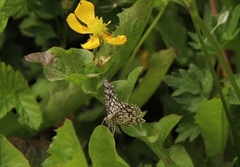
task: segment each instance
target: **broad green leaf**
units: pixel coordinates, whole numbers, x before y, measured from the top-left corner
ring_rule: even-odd
[[[169,149],[167,151],[170,156],[171,159],[180,167],[194,167],[194,165],[190,157],[184,147],[180,145],[177,145],[173,146]],[[166,164],[165,165],[161,159],[157,165],[157,167],[169,167]]]
[[[76,84],[81,87],[82,82],[91,76],[96,76],[100,74],[98,74],[98,70],[96,67],[93,63],[93,54],[89,51],[82,49],[78,49],[72,48],[68,50],[65,50],[61,48],[55,47],[52,48],[45,52],[33,53],[26,56],[25,59],[30,62],[41,62],[44,68],[44,73],[47,79],[51,81],[63,80],[67,80]]]
[[[0,0],[0,11],[2,9],[6,1],[7,0]]]
[[[42,114],[38,104],[33,93],[29,88],[26,81],[25,80],[21,73],[18,71],[15,72],[10,66],[6,66],[4,63],[0,63],[0,91],[1,89],[0,96],[0,118],[4,117],[10,110],[15,108],[18,114],[19,114],[18,121],[23,124],[28,126],[33,129],[37,130],[42,122]]]
[[[195,117],[196,122],[199,126],[201,130],[202,137],[203,137],[206,149],[206,152],[208,156],[212,157],[216,155],[224,153],[225,148],[228,137],[229,131],[229,127],[227,119],[224,110],[221,100],[219,97],[217,97],[212,99],[205,102],[201,103],[200,107]]]
[[[104,71],[106,72],[106,76],[110,76],[110,78],[114,75],[115,75],[118,70],[128,61],[128,58],[140,38],[142,33],[144,30],[146,26],[155,2],[156,1],[142,0],[138,0],[129,8],[125,9],[122,13],[118,14],[119,20],[119,25],[116,30],[116,31],[113,32],[113,35],[116,36],[121,34],[126,35],[128,41],[124,44],[119,46],[115,46],[111,45],[105,43],[98,53],[96,53],[100,56],[111,56],[111,58],[104,67]]]
[[[26,15],[29,11],[29,6],[30,1],[26,0],[12,0],[10,1],[6,1],[2,10],[7,13],[8,16],[12,16],[13,18],[17,19]]]
[[[0,12],[0,33],[2,33],[6,26],[8,21],[8,17],[7,17],[6,13],[2,12]]]
[[[106,167],[110,166],[117,167],[125,167],[130,166],[117,154],[116,149],[116,147],[114,139],[110,131],[104,126],[97,126],[91,136],[89,144],[89,151],[90,157],[92,161],[92,165],[98,167]]]
[[[129,102],[132,103],[136,104],[141,107],[145,104],[154,93],[161,83],[162,79],[165,75],[173,61],[176,55],[176,53],[174,49],[170,48],[171,49],[164,50],[156,53],[152,55],[149,61],[147,73],[145,75],[142,81],[140,82],[138,87],[134,90],[133,94],[132,94]]]
[[[37,80],[32,89],[34,93],[38,98],[42,113],[43,122],[40,127],[41,131],[51,126],[71,113],[79,109],[79,107],[85,103],[90,99],[90,96],[83,93],[79,87],[74,84],[71,84],[64,81],[53,82],[49,82],[46,78],[41,78]],[[7,136],[22,136],[26,137],[26,136],[30,137],[39,132],[34,131],[27,127],[20,124],[19,121],[15,121],[17,116],[10,112],[0,120],[0,127],[9,127],[0,129],[1,133]]]
[[[145,123],[132,126],[121,126],[122,130],[130,136],[138,138],[144,141],[160,159],[163,160],[165,165],[170,164],[174,165],[172,166],[177,166],[176,162],[172,160],[167,151],[163,146],[164,142],[176,124],[180,121],[181,117],[173,114],[164,117],[159,121],[155,123]]]
[[[184,104],[184,108],[190,111],[190,112],[194,112],[198,109],[199,105],[202,101],[206,101],[209,97],[212,90],[213,84],[213,79],[211,74],[209,70],[203,70],[199,69],[196,65],[190,63],[190,67],[188,71],[181,69],[179,69],[179,73],[172,72],[171,75],[169,75],[165,76],[163,80],[170,86],[174,88],[175,90],[172,95],[175,100],[180,104]]]
[[[90,109],[86,112],[84,112],[80,113],[77,119],[79,121],[84,122],[88,122],[96,120],[98,118],[100,117],[98,116],[101,116],[104,110],[105,109],[103,105],[99,106],[100,105],[96,105],[93,109]]]
[[[121,80],[113,82],[112,83],[114,86],[116,90],[117,91],[115,91],[117,95],[119,100],[122,101],[128,102],[132,92],[136,83],[140,73],[141,73],[142,69],[142,67],[137,67],[139,68],[134,69],[128,76],[127,80]]]
[[[65,121],[62,127],[61,127],[56,130],[57,134],[53,139],[53,141],[48,150],[48,152],[52,155],[48,158],[47,158],[43,164],[43,167],[61,166],[62,167],[88,167],[87,162],[83,151],[79,142],[79,140],[76,134],[73,126],[70,120],[66,119],[65,120]]]
[[[192,51],[186,46],[188,46],[187,41],[187,30],[185,26],[180,22],[183,22],[182,18],[176,13],[171,10],[170,11],[166,9],[156,27],[157,32],[159,33],[162,38],[162,39],[167,47],[168,48],[173,47],[177,54],[176,59],[180,64],[184,65],[189,61],[191,54],[192,56]]]
[[[46,78],[42,78],[37,80],[36,84],[34,85],[33,90],[37,96],[41,99],[40,104],[43,114],[43,123],[41,127],[41,129],[43,129],[47,128],[57,122],[71,113],[79,109],[79,107],[89,101],[90,97],[90,96],[83,93],[79,87],[74,84],[66,82],[67,81],[49,82]]]
[[[3,167],[30,167],[29,163],[26,159],[22,154],[22,153],[15,148],[10,142],[8,142],[4,136],[0,134],[0,166]]]
[[[139,68],[134,69],[128,76],[127,80],[120,80],[112,82],[113,85],[115,89],[115,93],[117,94],[119,100],[127,102],[129,99],[136,83],[139,75],[142,69],[142,67],[137,67]],[[102,95],[99,94],[97,90],[98,85],[99,81],[97,78],[91,78],[87,80],[86,80],[82,87],[83,91],[88,94],[91,94],[103,103],[104,103],[104,97],[103,92],[102,90]]]

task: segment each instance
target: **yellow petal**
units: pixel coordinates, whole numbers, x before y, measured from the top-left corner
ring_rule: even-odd
[[[87,41],[89,42],[85,42],[87,43],[81,45],[84,49],[88,49],[88,50],[96,48],[100,45],[100,41],[98,36],[93,36]]]
[[[77,32],[83,34],[88,34],[90,33],[87,27],[83,26],[82,26],[73,13],[70,13],[67,18],[67,20],[66,18],[68,24],[71,28],[72,29]]]
[[[95,19],[94,6],[92,3],[84,0],[85,1],[81,1],[78,5],[74,13],[75,13],[75,14],[79,20],[88,25],[89,24]]]
[[[102,37],[106,43],[107,42],[109,44],[116,45],[120,45],[124,44],[127,40],[126,36],[124,35],[118,35],[117,37],[113,37],[110,33],[105,33]]]

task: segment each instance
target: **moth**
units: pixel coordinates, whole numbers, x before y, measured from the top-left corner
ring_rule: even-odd
[[[134,125],[138,123],[144,123],[145,121],[144,119],[140,118],[141,112],[141,110],[137,105],[133,104],[129,104],[126,102],[124,102],[118,101],[117,95],[116,95],[114,87],[105,79],[103,79],[103,83],[105,99],[105,103],[107,114],[103,121],[108,125],[108,127],[113,134],[114,134],[116,130],[119,134],[120,132],[120,130],[118,125],[123,125],[127,126]]]

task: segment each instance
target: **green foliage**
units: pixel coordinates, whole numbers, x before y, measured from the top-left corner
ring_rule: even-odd
[[[57,134],[53,139],[53,141],[49,148],[48,152],[52,155],[43,163],[43,167],[58,166],[64,166],[69,167],[73,166],[78,167],[87,167],[87,162],[84,155],[83,151],[81,147],[78,139],[74,130],[74,128],[71,122],[71,121],[66,119],[63,125],[63,126],[56,130]]]
[[[96,20],[90,20],[93,25],[87,24],[79,18],[81,24],[88,27],[79,30],[80,34],[73,31],[66,20],[69,14],[74,12],[80,1],[70,0],[0,0],[0,7],[0,155],[0,166],[41,166],[45,167],[56,166],[69,167],[76,166],[107,166],[161,167],[170,166],[175,167],[240,166],[240,136],[239,111],[240,97],[239,93],[240,81],[239,73],[240,67],[239,26],[240,6],[237,0],[225,1],[216,1],[210,6],[205,1],[183,0],[166,1],[132,0],[98,0],[90,1],[94,6],[95,16],[103,19],[103,23],[107,24],[107,33],[100,30],[102,25],[94,26]],[[127,104],[136,104],[143,111],[140,116],[147,122],[127,126],[119,125],[121,134],[113,133],[105,126],[104,117],[118,120],[119,113],[128,112],[124,117],[129,117],[131,110],[126,107],[119,112],[118,107]],[[103,83],[104,77],[112,85],[118,101],[126,103],[110,103],[114,109],[106,113]],[[100,38],[100,46],[92,50],[86,50],[80,46],[88,41],[93,43],[96,36]],[[105,42],[106,37],[118,43],[118,35],[125,35],[127,39],[126,43],[119,45],[115,45]],[[88,13],[86,8],[81,15]],[[94,34],[88,34],[87,29]],[[222,11],[214,11],[215,8]],[[84,19],[90,19],[89,15]]]
[[[4,136],[0,134],[0,145],[1,149],[0,156],[0,166],[4,166],[11,167],[9,166],[26,167],[30,167],[29,163],[28,162],[20,152],[13,146],[11,144]]]
[[[172,74],[165,77],[164,80],[167,84],[175,89],[175,90],[172,95],[175,100],[179,103],[184,105],[184,109],[185,109],[191,112],[196,112],[199,107],[200,103],[207,100],[210,96],[211,91],[213,86],[213,79],[209,71],[207,70],[200,70],[196,65],[192,64],[190,64],[189,70],[187,70],[179,69],[179,74],[175,72],[172,73]]]
[[[6,66],[3,62],[0,65],[0,78],[1,76],[0,87],[1,91],[0,96],[0,108],[1,112],[0,114],[0,118],[2,118],[9,112],[13,109],[15,109],[18,115],[18,119],[17,120],[22,124],[24,124],[28,126],[33,129],[37,130],[42,122],[42,116],[41,111],[38,104],[35,99],[34,95],[29,88],[24,78],[19,71],[15,72],[10,66]]]
[[[202,136],[204,139],[206,150],[207,155],[211,157],[216,156],[214,155],[222,154],[224,153],[224,149],[226,145],[227,140],[229,131],[229,127],[226,115],[225,114],[222,103],[219,97],[218,97],[205,102],[203,102],[200,106],[199,110],[197,113],[195,117],[196,122],[199,126],[200,127]],[[216,119],[211,119],[214,118]],[[213,134],[215,135],[210,135]]]
[[[137,104],[139,106],[143,106],[149,99],[160,85],[163,77],[165,75],[176,55],[175,56],[175,52],[171,47],[170,49],[161,51],[152,55],[150,61],[149,59],[148,69],[147,73],[146,73],[144,78],[140,85],[136,88],[131,97],[130,102],[133,103]],[[140,96],[144,97],[146,98],[136,98]]]
[[[103,126],[99,126],[97,127],[96,127],[92,135],[91,136],[89,144],[89,153],[92,160],[93,167],[94,166],[109,166],[124,167],[129,166],[117,153],[115,149],[115,142],[113,137],[109,130],[105,127]]]
[[[222,49],[226,48],[226,45],[237,36],[240,31],[240,29],[238,25],[239,20],[240,4],[233,9],[225,10],[227,9],[222,10],[219,14],[217,18],[212,16],[209,10],[210,9],[206,9],[204,13],[204,20],[206,23],[206,25],[209,29],[214,38],[218,41],[221,46]],[[193,33],[189,33],[190,37],[192,38],[194,42],[190,42],[190,44],[193,48],[198,50],[202,50],[200,42],[197,36],[197,34]],[[213,48],[210,44],[208,40],[204,37],[206,45],[210,54],[216,54]],[[202,51],[201,54],[203,54]]]

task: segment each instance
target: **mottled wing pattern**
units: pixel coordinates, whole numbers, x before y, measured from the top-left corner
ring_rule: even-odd
[[[115,91],[113,85],[111,85],[105,78],[103,81],[104,90],[105,98],[105,103],[108,116],[110,114],[115,114],[117,111],[117,107],[116,103],[118,102],[118,99],[115,93]]]
[[[144,119],[140,118],[141,111],[139,107],[137,105],[133,104],[129,104],[125,102],[118,102],[117,96],[116,96],[114,88],[105,78],[103,81],[103,82],[105,97],[105,103],[107,112],[107,116],[104,119],[109,128],[112,131],[113,135],[115,131],[120,132],[118,125],[119,124],[125,125],[126,126],[133,125],[139,123],[144,123],[145,121]]]
[[[114,115],[112,119],[115,120],[116,123],[125,125],[126,126],[133,125],[139,123],[143,123],[146,121],[143,119],[139,118],[141,113],[141,111],[139,107],[137,105],[133,104],[129,104],[125,102],[119,102],[120,106],[117,114]]]

